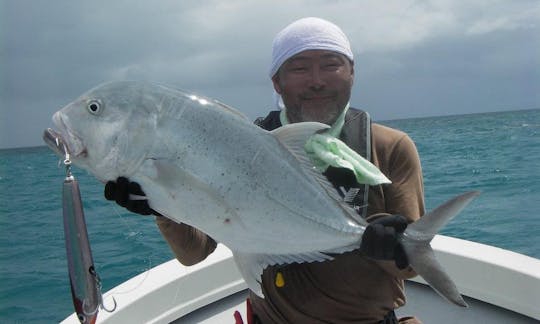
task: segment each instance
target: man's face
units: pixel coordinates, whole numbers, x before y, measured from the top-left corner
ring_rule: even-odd
[[[286,107],[287,116],[290,122],[315,121],[331,125],[342,112],[349,100],[354,77],[354,71],[352,63],[343,55],[332,51],[324,50],[308,50],[297,54],[286,61],[272,79],[275,90],[281,96]]]

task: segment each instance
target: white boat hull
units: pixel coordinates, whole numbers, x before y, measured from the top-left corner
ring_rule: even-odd
[[[479,321],[493,323],[534,323],[540,320],[540,260],[509,251],[469,241],[437,235],[431,244],[440,262],[457,284],[459,290],[466,298],[470,308],[459,308],[447,302],[424,284],[419,277],[407,283],[408,304],[397,311],[398,316],[415,315],[427,323],[478,323]],[[216,323],[233,322],[233,313],[236,309],[244,315],[245,311],[246,286],[235,264],[230,250],[220,244],[215,252],[204,261],[191,267],[184,267],[175,259],[155,267],[123,283],[104,294],[105,307],[112,302],[111,295],[117,300],[118,309],[111,313],[101,311],[98,315],[97,323],[168,323],[176,321],[180,323]],[[73,314],[61,323],[79,323],[77,317]]]

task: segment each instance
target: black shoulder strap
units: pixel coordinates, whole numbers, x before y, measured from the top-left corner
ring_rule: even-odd
[[[367,112],[350,107],[345,117],[345,121],[340,138],[344,142],[351,148],[367,160],[371,161],[371,118]],[[351,204],[364,219],[367,215],[369,185],[365,184],[358,188],[351,188],[347,194],[346,197],[347,202]]]
[[[371,143],[370,139],[371,135],[371,119],[368,113],[364,111],[353,108],[350,107],[345,117],[345,121],[340,138],[344,142],[363,157],[371,161]]]
[[[260,117],[255,120],[254,123],[255,124],[263,129],[271,131],[281,126],[280,115],[280,111],[272,111],[265,117]]]

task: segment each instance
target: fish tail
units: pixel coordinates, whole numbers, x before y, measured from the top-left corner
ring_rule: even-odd
[[[433,250],[430,245],[431,241],[441,228],[445,225],[474,199],[480,193],[477,191],[472,191],[458,196],[446,202],[408,226],[402,237],[402,244],[411,266],[436,292],[451,302],[462,307],[467,307],[467,304],[462,297],[455,284],[437,260]]]

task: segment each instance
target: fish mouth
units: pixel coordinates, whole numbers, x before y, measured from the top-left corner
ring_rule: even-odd
[[[66,157],[70,154],[69,149],[63,138],[61,134],[50,128],[49,128],[44,131],[43,135],[43,139],[46,144],[57,154],[61,156]]]
[[[53,117],[54,124],[65,131],[59,131],[49,128],[45,130],[42,137],[44,141],[54,152],[62,157],[87,157],[87,152],[86,148],[80,139],[75,135],[69,129],[60,115],[57,112]]]

